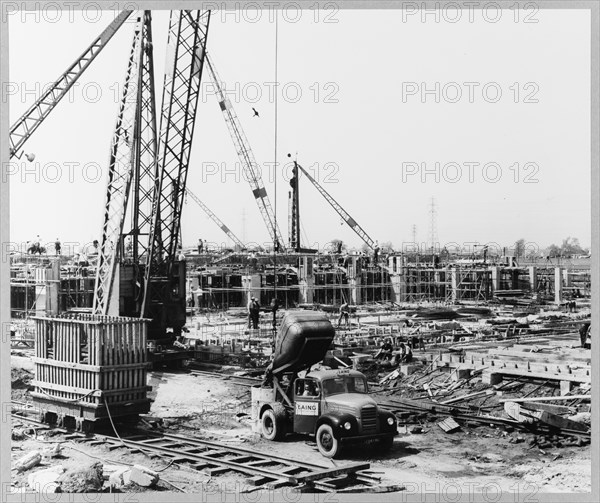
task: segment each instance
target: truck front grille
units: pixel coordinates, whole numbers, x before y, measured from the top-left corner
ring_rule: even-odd
[[[377,429],[377,411],[375,406],[366,406],[361,409],[361,418],[362,430],[363,434],[376,433]]]

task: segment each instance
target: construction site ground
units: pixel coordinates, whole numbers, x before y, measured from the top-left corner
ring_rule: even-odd
[[[184,371],[150,372],[148,385],[152,386],[152,408],[146,419],[149,424],[170,433],[192,436],[333,467],[349,462],[369,462],[371,471],[380,476],[382,485],[402,484],[408,493],[436,492],[470,494],[483,492],[489,495],[505,494],[525,496],[548,492],[589,492],[591,488],[591,445],[542,448],[535,444],[533,433],[475,424],[464,425],[457,431],[447,434],[436,424],[444,418],[421,414],[418,421],[422,433],[412,433],[414,424],[399,426],[399,432],[390,451],[383,453],[374,448],[355,447],[346,450],[340,460],[329,460],[320,455],[312,438],[298,435],[290,436],[283,442],[268,442],[252,431],[250,421],[250,388],[226,379],[199,375]],[[206,473],[151,457],[143,453],[130,453],[126,449],[110,450],[104,445],[88,446],[65,440],[63,434],[46,433],[42,430],[35,439],[30,433],[17,441],[14,436],[11,449],[13,462],[32,450],[47,452],[60,441],[61,453],[57,457],[45,456],[40,466],[60,464],[67,470],[98,461],[106,466],[128,464],[146,466],[160,473],[160,482],[150,490],[130,483],[119,490],[124,492],[149,490],[180,491],[188,493],[257,490],[246,484],[247,476],[230,472],[212,478]],[[29,382],[33,376],[29,359],[26,355],[12,357],[13,400],[28,402]],[[26,490],[28,472],[19,473],[13,472],[14,491]],[[384,394],[376,394],[376,398],[386,399]]]

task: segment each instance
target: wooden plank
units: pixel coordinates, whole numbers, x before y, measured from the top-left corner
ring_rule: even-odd
[[[60,384],[43,382],[36,380],[32,381],[32,385],[41,388],[62,392],[74,393],[82,395],[89,393],[91,390],[80,387],[64,385]],[[102,392],[100,391],[93,391],[92,395],[97,396],[101,396]]]
[[[571,400],[578,399],[591,400],[591,395],[572,395],[568,396],[543,397],[532,397],[509,399],[504,399],[499,402],[505,402],[510,401],[518,403],[523,402],[549,401],[562,400]]]
[[[589,431],[588,425],[567,419],[547,411],[540,411],[524,410],[523,407],[518,404],[513,404],[520,408],[521,415],[528,416],[534,419],[536,419],[552,427],[560,429],[566,429],[584,432]],[[505,403],[505,409],[508,404],[509,403]]]
[[[449,404],[458,402],[484,395],[490,395],[495,393],[495,391],[491,389],[488,389],[476,392],[446,400],[439,403],[444,404]]]
[[[460,425],[453,419],[449,417],[440,422],[438,423],[437,423],[440,428],[447,433],[450,433],[456,431],[460,429]]]
[[[61,367],[100,372],[110,372],[119,369],[133,369],[146,368],[150,365],[148,362],[136,363],[123,365],[105,366],[92,365],[76,363],[57,361],[53,359],[41,358],[33,357],[32,360],[33,363],[50,365],[56,367]]]
[[[520,403],[521,408],[525,408],[530,410],[545,411],[549,412],[553,414],[575,414],[577,410],[573,407],[570,407],[537,402],[524,402]]]
[[[251,477],[246,479],[246,483],[251,486],[257,486],[262,485],[267,482],[273,480],[277,477],[269,477],[261,475],[256,475],[258,476]]]
[[[291,478],[294,483],[299,483],[308,482],[324,478],[329,478],[348,473],[353,473],[362,470],[366,470],[370,468],[370,463],[358,463],[352,465],[314,472],[307,474],[292,476]]]

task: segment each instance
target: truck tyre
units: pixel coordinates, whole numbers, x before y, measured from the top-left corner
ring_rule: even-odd
[[[385,452],[388,451],[392,448],[394,440],[394,436],[390,435],[382,438],[379,441],[379,446],[381,450]]]
[[[261,419],[263,437],[268,440],[275,441],[281,440],[285,434],[285,424],[286,420],[285,409],[282,407],[276,407],[265,410]]]
[[[327,424],[322,424],[317,430],[316,437],[316,441],[319,452],[324,456],[328,458],[334,458],[340,453],[341,449],[340,442],[334,435],[332,427]]]

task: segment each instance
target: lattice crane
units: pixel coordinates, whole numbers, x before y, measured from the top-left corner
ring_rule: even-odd
[[[101,34],[96,37],[84,52],[75,61],[36,101],[10,128],[9,136],[10,148],[10,157],[16,156],[18,152],[55,107],[103,49],[133,11],[129,10],[124,10],[113,20]]]
[[[186,188],[186,194],[195,202],[196,202],[214,223],[238,246],[243,249],[245,246],[241,240],[206,206],[189,188]]]
[[[375,242],[366,232],[347,212],[303,167],[294,161],[295,166],[302,171],[302,172],[311,182],[315,187],[340,216],[348,225],[371,249],[375,249]],[[297,179],[295,183],[298,183]]]
[[[140,107],[138,92],[140,82],[145,76],[142,71],[143,43],[147,38],[149,19],[141,13],[137,19],[127,69],[116,125],[111,146],[108,169],[108,181],[106,190],[102,231],[102,237],[99,248],[93,304],[94,314],[118,314],[118,303],[113,312],[109,313],[114,285],[115,274],[121,251],[121,240],[132,179],[135,169],[137,145],[139,138],[136,134],[138,127],[138,114]],[[133,95],[137,99],[130,99]]]
[[[168,35],[168,61],[173,63],[165,68],[157,162],[157,178],[155,183],[148,249],[146,257],[141,314],[153,320],[148,334],[161,327],[172,327],[175,336],[186,323],[185,302],[185,263],[177,261],[177,248],[181,222],[181,214],[186,185],[202,72],[204,64],[210,17],[210,11],[171,11]]]
[[[276,250],[284,250],[284,242],[276,220],[275,214],[272,207],[251,147],[231,102],[222,88],[221,81],[214,64],[210,57],[206,53],[206,62],[217,91],[217,99],[227,125],[238,156],[251,187],[260,212]]]

